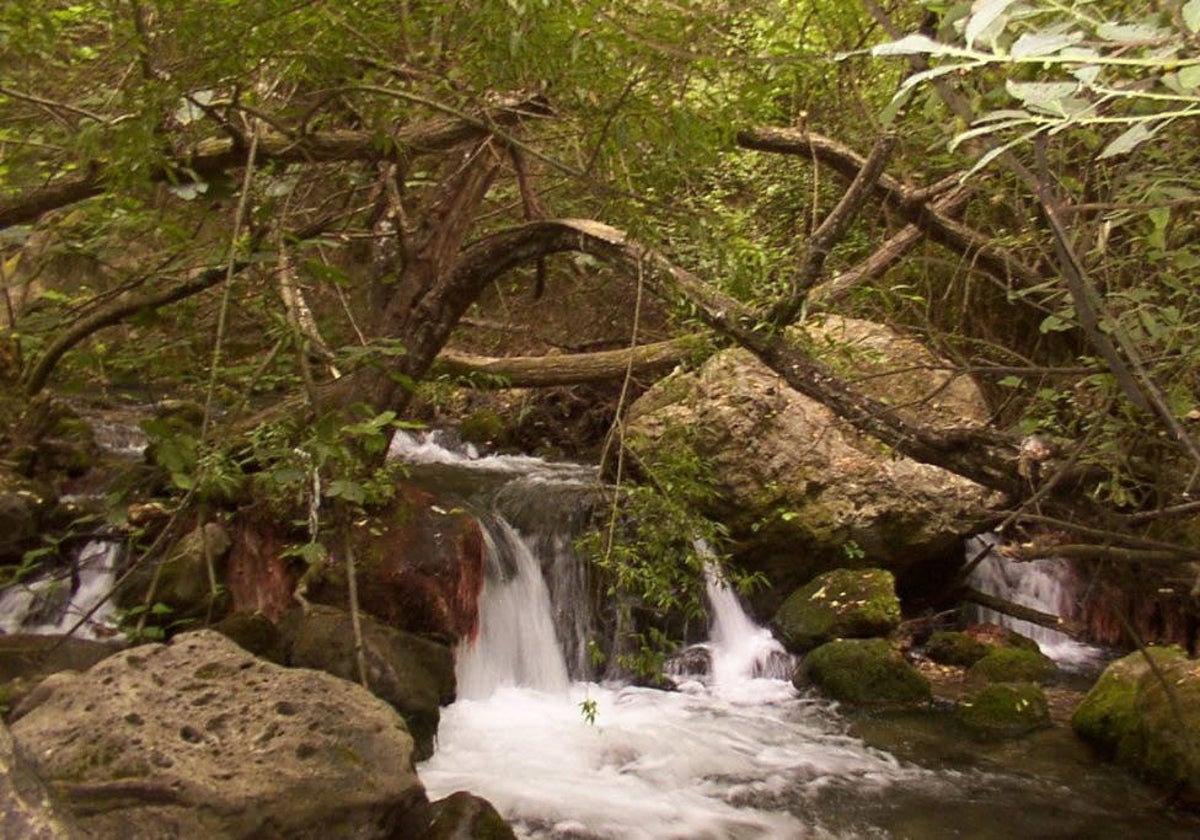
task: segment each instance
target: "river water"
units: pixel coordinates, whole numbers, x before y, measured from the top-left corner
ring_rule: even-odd
[[[1044,838],[1200,838],[1200,818],[1174,812],[1125,773],[1097,762],[1063,725],[1018,741],[981,744],[966,738],[947,709],[891,714],[848,712],[810,692],[796,690],[779,667],[785,655],[716,577],[708,582],[712,606],[703,673],[679,677],[675,692],[594,681],[579,650],[587,629],[587,595],[562,583],[564,564],[574,563],[565,529],[579,523],[562,501],[582,498],[594,472],[525,459],[481,458],[468,450],[452,450],[426,438],[404,437],[394,445],[395,455],[413,461],[415,474],[446,487],[452,470],[489,489],[472,501],[488,523],[490,556],[482,603],[480,637],[457,653],[460,699],[444,710],[435,755],[418,768],[432,800],[465,789],[489,799],[523,837],[544,840],[789,840],[793,838],[971,838],[981,840]]]

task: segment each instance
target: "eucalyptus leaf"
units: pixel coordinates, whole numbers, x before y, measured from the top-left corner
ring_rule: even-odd
[[[1101,38],[1113,42],[1123,44],[1135,44],[1156,41],[1171,34],[1169,30],[1152,23],[1130,24],[1122,24],[1107,22],[1097,27],[1096,34]]]
[[[871,49],[871,54],[875,56],[895,56],[921,54],[935,55],[942,55],[951,54],[956,51],[953,47],[939,42],[921,34],[911,34],[898,40],[877,45]]]

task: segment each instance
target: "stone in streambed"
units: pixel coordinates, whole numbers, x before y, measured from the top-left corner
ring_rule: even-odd
[[[772,622],[775,633],[789,650],[796,653],[803,653],[835,638],[866,638],[889,635],[899,625],[901,614],[893,574],[882,569],[837,569],[820,575],[790,595],[776,613]]]
[[[387,704],[359,686],[316,671],[282,668],[254,657],[218,633],[203,631],[179,635],[168,645],[146,645],[117,654],[59,685],[12,727],[13,736],[44,778],[94,838],[173,837],[215,840],[286,836],[289,840],[378,839],[422,836],[429,820],[428,803],[413,766],[414,745],[401,717]]]
[[[881,639],[846,639],[828,642],[805,656],[792,681],[802,690],[808,682],[815,685],[826,695],[835,700],[856,705],[916,705],[928,703],[932,696],[930,683],[886,641]]]

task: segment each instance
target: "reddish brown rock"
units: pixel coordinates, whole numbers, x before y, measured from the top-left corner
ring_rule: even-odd
[[[358,595],[361,608],[389,626],[414,633],[433,635],[452,643],[461,638],[473,638],[478,630],[478,599],[483,579],[485,552],[481,529],[472,516],[413,486],[403,486],[394,504],[354,530],[358,581]],[[344,566],[337,562],[310,591],[310,599],[316,602],[342,607],[348,602]]]

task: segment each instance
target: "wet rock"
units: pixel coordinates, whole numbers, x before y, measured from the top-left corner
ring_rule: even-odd
[[[36,546],[36,539],[41,529],[40,524],[54,502],[53,496],[45,486],[0,466],[0,564],[19,564],[25,550]]]
[[[228,598],[220,587],[214,587],[214,581],[219,585],[224,577],[224,559],[231,545],[230,536],[223,526],[215,522],[208,522],[185,535],[156,562],[137,567],[117,597],[122,606],[129,607],[147,603],[160,604],[170,611],[163,614],[173,621],[222,615],[228,609]]]
[[[990,683],[1030,682],[1039,683],[1049,678],[1056,670],[1056,666],[1051,659],[1039,651],[1016,648],[997,647],[990,650],[969,668],[966,675],[967,682],[975,684]]]
[[[27,840],[82,840],[85,836],[73,819],[60,805],[53,801],[47,788],[30,768],[29,763],[13,739],[7,727],[0,721],[0,837]]]
[[[908,459],[858,433],[821,404],[792,390],[746,350],[732,349],[715,354],[695,372],[678,372],[657,383],[631,407],[628,444],[649,460],[671,443],[669,430],[688,429],[686,442],[710,469],[719,495],[712,512],[731,527],[740,541],[739,562],[787,590],[832,567],[846,565],[847,552],[861,559],[861,565],[881,566],[899,574],[919,564],[959,562],[962,538],[978,529],[982,511],[999,500],[985,488],[936,467]],[[896,407],[899,414],[925,428],[985,423],[989,414],[980,392],[968,377],[936,372],[944,365],[917,343],[880,324],[830,317],[795,336],[832,367],[846,371],[872,396]]]
[[[213,626],[213,629],[235,642],[241,647],[256,656],[278,664],[286,664],[285,640],[277,624],[261,613],[250,613],[242,612],[229,615]]]
[[[147,645],[112,656],[62,686],[13,726],[13,736],[34,762],[37,773],[57,791],[85,830],[98,838],[158,837],[233,838],[287,837],[296,839],[421,837],[428,824],[428,804],[413,767],[413,745],[402,719],[388,705],[360,687],[316,671],[282,668],[256,658],[215,632],[201,631],[177,636],[170,645]]]
[[[984,657],[989,651],[988,645],[961,631],[939,631],[932,634],[924,646],[924,653],[932,661],[941,664],[968,667]]]
[[[429,833],[424,840],[517,840],[514,832],[490,803],[483,799],[462,790],[431,804],[432,820]]]
[[[0,636],[0,706],[6,705],[10,708],[17,708],[25,697],[43,680],[53,674],[66,671],[72,672],[85,670],[121,649],[121,644],[55,636],[21,635]]]
[[[1071,725],[1080,737],[1091,744],[1104,756],[1136,771],[1192,803],[1200,802],[1200,662],[1189,659],[1180,648],[1146,648],[1146,654],[1135,652],[1110,664],[1076,710]],[[1159,672],[1155,673],[1146,660],[1146,655],[1153,659]]]
[[[956,715],[960,722],[976,737],[987,740],[1017,737],[1052,724],[1047,697],[1039,685],[1027,682],[1014,683],[995,683],[986,686],[973,695],[961,701],[956,708]]]
[[[832,641],[819,647],[805,657],[793,680],[798,689],[809,683],[816,685],[826,695],[841,702],[859,705],[901,706],[927,704],[932,698],[930,683],[887,642],[881,639],[848,639]]]
[[[775,614],[772,624],[777,635],[786,647],[793,652],[802,653],[835,638],[866,638],[889,635],[898,626],[901,616],[899,600],[895,594],[894,577],[890,572],[878,569],[838,569],[820,575],[788,596]]]
[[[478,598],[482,586],[485,553],[482,534],[475,518],[451,504],[440,503],[436,496],[405,484],[385,510],[375,512],[354,533],[360,607],[389,627],[437,637],[452,645],[462,638],[473,638],[478,629]],[[344,564],[332,563],[310,589],[308,596],[313,602],[341,606],[349,602]]]
[[[440,718],[440,706],[454,701],[455,683],[453,652],[445,645],[388,627],[366,616],[361,616],[361,625],[368,686],[374,694],[384,700],[403,716],[415,741],[418,761],[431,756]],[[294,667],[313,668],[356,683],[359,679],[353,626],[349,614],[332,607],[313,605],[307,611],[298,609],[289,614],[280,625],[287,662]]]

